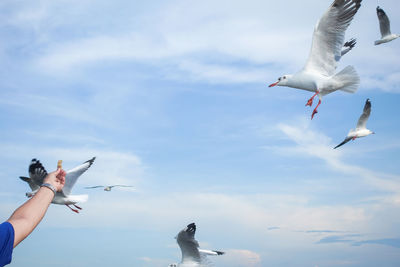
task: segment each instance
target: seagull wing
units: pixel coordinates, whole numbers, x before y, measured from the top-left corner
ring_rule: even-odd
[[[186,226],[186,228],[179,232],[176,238],[177,242],[181,249],[182,255],[182,263],[185,262],[196,262],[200,263],[201,259],[199,250],[199,246],[198,242],[194,239],[196,228],[196,224],[192,223]]]
[[[380,30],[382,38],[383,38],[386,36],[391,34],[390,27],[390,23],[389,19],[384,11],[378,6],[376,10],[377,10],[377,14],[379,22]]]
[[[360,8],[362,0],[335,0],[318,22],[314,30],[312,44],[310,54],[307,62],[304,68],[304,71],[316,71],[323,75],[332,76],[335,72],[337,62],[337,58],[341,58],[341,52],[344,41],[345,32],[359,8]]]
[[[366,128],[366,124],[371,112],[371,103],[369,99],[367,99],[364,106],[362,115],[360,117],[357,123],[356,129],[364,129]]]
[[[40,162],[40,161],[36,159],[32,159],[30,164],[29,167],[29,175],[32,182],[32,184],[34,184],[39,187],[40,187],[43,182],[44,179],[47,175],[48,174],[46,170]]]
[[[199,252],[204,254],[207,255],[211,255],[215,256],[218,255],[222,255],[226,253],[221,251],[211,250],[199,249]]]
[[[28,177],[20,176],[20,179],[28,183],[28,184],[32,191],[35,191],[40,188],[40,186],[34,183],[32,179]]]
[[[111,187],[109,188],[118,187],[132,187],[134,186],[124,185],[112,185],[108,187]]]
[[[90,189],[103,187],[105,186],[99,185],[98,186],[84,187],[86,189]]]
[[[352,137],[346,137],[346,139],[338,145],[335,147],[333,148],[335,149],[345,144],[351,140],[352,140]]]
[[[69,195],[73,187],[77,180],[93,163],[95,159],[95,157],[91,158],[93,159],[87,161],[71,170],[67,171],[67,173],[65,179],[65,184],[62,190],[63,193],[67,196]]]

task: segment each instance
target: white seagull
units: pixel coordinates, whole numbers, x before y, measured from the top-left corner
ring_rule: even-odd
[[[333,148],[335,149],[345,144],[351,140],[355,140],[357,138],[364,137],[375,133],[366,128],[366,124],[371,112],[371,103],[369,99],[367,99],[364,106],[363,112],[359,119],[357,123],[356,129],[351,129],[348,134],[344,141],[335,147]]]
[[[399,37],[400,37],[400,34],[392,34],[390,30],[390,23],[389,19],[384,11],[378,5],[376,10],[379,22],[380,29],[381,35],[381,39],[375,41],[375,45],[378,45],[384,43],[389,42]]]
[[[313,39],[311,49],[308,60],[304,68],[300,71],[292,75],[285,75],[279,78],[277,82],[273,83],[268,87],[279,86],[285,86],[315,92],[315,93],[308,101],[306,106],[312,106],[314,97],[318,95],[319,101],[312,114],[311,120],[317,112],[317,108],[321,103],[322,97],[337,90],[353,93],[357,91],[360,81],[359,77],[354,67],[348,66],[335,75],[336,65],[340,58],[344,41],[345,32],[361,5],[361,0],[335,0],[329,8],[316,24],[313,35]]]
[[[108,186],[98,185],[97,186],[85,187],[85,189],[103,188],[104,188],[104,191],[112,191],[110,190],[114,187],[132,187],[134,186],[124,185],[112,185]]]
[[[74,168],[66,172],[65,184],[61,192],[57,192],[51,203],[65,205],[73,211],[79,213],[78,208],[79,210],[83,209],[75,204],[81,202],[86,202],[88,198],[88,195],[70,195],[71,191],[78,178],[94,163],[95,157]],[[47,175],[47,172],[39,160],[33,159],[32,160],[29,167],[29,177],[25,177],[21,176],[20,178],[24,181],[28,183],[32,191],[32,192],[25,193],[27,197],[32,197],[39,189],[44,179]],[[70,205],[72,205],[78,209],[71,208]]]
[[[180,247],[182,254],[182,260],[179,265],[175,264],[170,264],[169,267],[177,267],[175,266],[184,267],[192,267],[209,266],[210,262],[206,258],[207,255],[223,255],[224,252],[213,250],[209,250],[199,249],[199,245],[197,241],[194,237],[196,231],[196,227],[195,223],[191,223],[184,229],[180,231],[176,237],[177,242]]]

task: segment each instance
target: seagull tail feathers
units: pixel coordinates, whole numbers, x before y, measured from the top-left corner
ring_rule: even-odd
[[[360,78],[358,74],[353,66],[348,66],[338,73],[332,78],[336,83],[342,85],[340,86],[339,90],[350,93],[355,93],[357,90],[359,86],[360,82]]]
[[[30,178],[28,177],[20,176],[19,178],[24,181],[28,183],[30,182]]]

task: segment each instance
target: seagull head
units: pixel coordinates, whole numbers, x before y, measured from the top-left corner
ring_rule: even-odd
[[[276,82],[269,85],[269,87],[280,86],[286,86],[288,84],[288,80],[290,79],[292,75],[284,75],[280,77],[279,77],[277,81]]]

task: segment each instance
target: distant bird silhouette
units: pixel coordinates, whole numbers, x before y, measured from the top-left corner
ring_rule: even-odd
[[[98,185],[97,186],[85,187],[85,189],[103,188],[104,188],[104,191],[112,191],[110,190],[114,187],[132,187],[134,186],[122,185],[112,185],[108,186]]]
[[[78,178],[94,163],[95,157],[74,168],[66,172],[65,184],[61,192],[56,193],[52,203],[57,204],[65,205],[73,211],[79,213],[78,208],[80,210],[83,209],[75,204],[81,202],[86,202],[88,198],[88,195],[70,195],[71,191]],[[47,176],[47,172],[39,160],[33,158],[29,166],[29,177],[20,176],[20,179],[28,183],[32,191],[32,192],[25,193],[27,197],[32,197],[38,191],[40,187],[43,183],[44,178]],[[70,205],[72,205],[78,209],[75,209],[71,208]]]
[[[390,22],[388,17],[384,11],[378,6],[376,10],[379,22],[381,37],[381,39],[375,41],[375,45],[379,45],[383,43],[389,42],[399,37],[400,37],[400,34],[392,34],[390,28]]]
[[[369,99],[367,99],[364,106],[363,112],[359,119],[357,123],[356,129],[351,129],[348,134],[344,141],[335,147],[333,148],[335,149],[345,144],[351,140],[355,140],[357,138],[364,137],[375,133],[365,128],[366,124],[371,112],[371,103]]]

